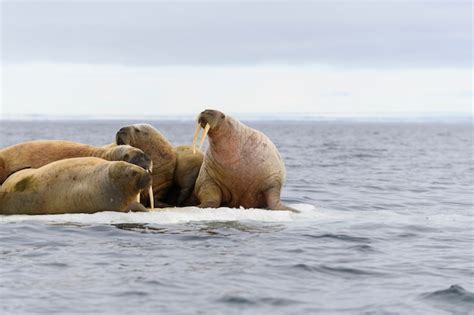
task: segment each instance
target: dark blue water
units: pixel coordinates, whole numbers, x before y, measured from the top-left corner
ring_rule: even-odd
[[[0,217],[0,313],[136,313],[205,314],[474,314],[474,194],[473,129],[472,124],[399,123],[263,122],[248,122],[263,131],[276,143],[287,163],[287,180],[282,199],[302,210],[301,214],[276,213],[260,210],[199,210],[192,208],[145,214],[115,214]],[[33,122],[4,122],[0,123],[0,147],[32,139],[66,139],[99,145],[112,142],[116,130],[131,121]],[[194,130],[192,122],[152,122],[175,144],[189,144]]]

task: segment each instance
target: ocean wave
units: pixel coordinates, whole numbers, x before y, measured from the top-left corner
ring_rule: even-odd
[[[472,314],[474,309],[474,294],[465,289],[459,285],[455,284],[456,285],[452,285],[447,289],[421,294],[420,297],[424,301],[428,302],[437,308],[443,309],[453,314]]]
[[[447,289],[434,291],[434,292],[422,294],[421,297],[425,299],[450,302],[455,303],[468,303],[474,310],[474,294],[466,290],[459,285],[452,285]]]

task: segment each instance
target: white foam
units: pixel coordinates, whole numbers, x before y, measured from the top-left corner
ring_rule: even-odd
[[[314,206],[306,204],[293,204],[292,207],[302,212],[296,213],[286,211],[274,211],[259,209],[240,209],[226,208],[210,209],[212,208],[203,209],[195,207],[173,208],[157,209],[152,212],[131,212],[125,213],[108,211],[91,214],[85,214],[81,213],[75,214],[43,215],[18,215],[0,216],[0,223],[5,223],[27,221],[39,221],[57,223],[103,224],[133,223],[168,224],[184,223],[195,221],[249,221],[272,222],[286,222],[304,220],[315,216],[316,209]]]

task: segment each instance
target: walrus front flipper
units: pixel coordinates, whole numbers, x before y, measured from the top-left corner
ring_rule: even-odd
[[[199,168],[196,168],[196,169],[188,171],[188,173],[183,176],[180,180],[181,187],[179,187],[178,198],[177,196],[176,205],[178,206],[182,206],[191,196],[193,192],[195,185],[196,180],[198,176],[199,170]]]
[[[195,187],[185,187],[187,188],[182,188],[179,192],[176,204],[178,207],[182,206],[185,201],[188,200],[191,195],[194,188]]]
[[[218,208],[221,204],[222,193],[220,189],[217,185],[212,179],[209,179],[204,181],[204,182],[197,193],[197,196],[200,202],[198,206],[200,208]]]
[[[265,194],[266,202],[267,200],[268,209],[273,210],[279,210],[290,211],[296,213],[300,213],[300,211],[285,205],[281,202],[280,197],[280,189],[276,187],[273,187],[266,191]]]

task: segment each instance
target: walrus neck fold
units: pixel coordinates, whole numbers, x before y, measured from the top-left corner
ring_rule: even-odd
[[[101,158],[107,160],[111,161],[113,149],[115,149],[115,147],[109,148],[92,148],[92,146],[89,150],[89,154],[88,156]]]
[[[122,151],[124,147],[131,147],[127,145],[120,145],[118,146],[112,147],[104,150],[103,152],[99,153],[99,157],[101,157],[107,160],[112,161],[123,161],[123,151]]]
[[[153,162],[152,170],[154,174],[160,174],[160,172],[163,172],[163,168],[167,168],[171,165],[174,165],[176,158],[172,152],[172,144],[163,137],[150,137],[148,143],[140,143],[140,145],[137,145]]]
[[[242,132],[245,127],[238,121],[230,117],[226,117],[226,120],[221,124],[217,130],[211,130],[209,133],[209,150],[213,156],[217,156],[226,160],[230,159],[234,159],[240,155],[242,137],[241,136]]]

